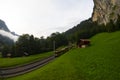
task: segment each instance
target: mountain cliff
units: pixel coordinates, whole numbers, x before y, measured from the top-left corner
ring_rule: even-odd
[[[115,31],[120,30],[120,0],[93,0],[94,2],[94,6],[92,15],[90,19],[83,21],[81,23],[66,31],[65,34],[68,38],[68,40],[73,40],[77,41],[77,40],[85,38],[89,38],[93,36],[98,33],[105,32],[111,32]]]
[[[0,20],[0,30],[4,30],[5,31],[10,32],[10,31],[7,26],[3,20]]]
[[[98,24],[105,24],[105,25],[110,22],[111,19],[112,21],[116,22],[118,18],[118,15],[120,15],[120,0],[93,0],[94,2],[94,7],[92,17],[92,21],[94,22],[98,22]]]
[[[10,31],[7,26],[5,22],[2,20],[0,20],[0,46],[3,44],[7,44],[11,45],[12,44],[16,41],[18,37],[15,33],[11,32]]]

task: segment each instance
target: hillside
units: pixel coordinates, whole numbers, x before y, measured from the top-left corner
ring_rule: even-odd
[[[115,31],[120,30],[120,0],[93,0],[94,4],[93,12],[91,16],[88,20],[85,20],[80,23],[72,28],[66,31],[65,34],[67,37],[69,41],[73,41],[74,42],[80,39],[85,38],[89,38],[93,36],[98,33],[103,32],[111,32]]]
[[[98,33],[106,31],[104,26],[103,25],[99,25],[95,22],[92,22],[92,19],[90,18],[87,20],[83,21],[79,24],[70,29],[65,32],[65,34],[68,40],[71,41],[75,42],[80,39],[87,38],[89,38],[93,36]]]
[[[92,38],[91,37],[91,42],[92,42],[90,47],[81,49],[79,48],[77,48],[73,49],[65,54],[58,58],[54,61],[43,67],[37,70],[30,73],[28,73],[24,75],[19,76],[7,79],[8,80],[44,80],[120,80],[120,62],[119,64],[120,58],[120,44],[119,46],[120,38],[120,31],[112,33],[102,33],[97,35]]]

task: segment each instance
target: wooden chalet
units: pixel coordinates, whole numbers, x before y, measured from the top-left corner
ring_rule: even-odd
[[[81,39],[77,42],[77,46],[80,48],[84,48],[90,45],[90,40],[86,39]]]

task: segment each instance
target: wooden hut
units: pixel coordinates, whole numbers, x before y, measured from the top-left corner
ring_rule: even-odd
[[[86,39],[81,39],[77,42],[77,46],[80,48],[84,48],[90,45],[90,40]]]

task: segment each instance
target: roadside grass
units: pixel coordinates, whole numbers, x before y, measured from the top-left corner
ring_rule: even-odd
[[[59,57],[55,60],[41,68],[26,74],[10,78],[6,79],[7,80],[120,80],[120,31],[116,32],[110,33],[102,33],[97,35],[92,38],[91,37],[91,42],[92,42],[90,47],[84,48],[77,48],[73,49]]]
[[[44,53],[33,55],[27,57],[23,57],[11,58],[0,58],[0,67],[2,68],[13,67],[25,64],[36,60],[41,60],[50,56],[53,55],[53,52],[48,52]]]

